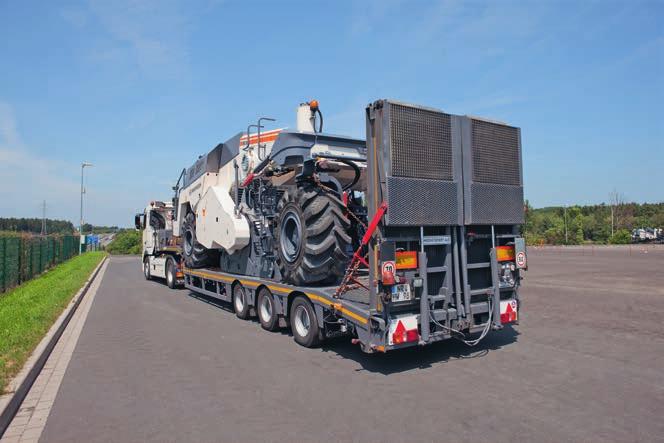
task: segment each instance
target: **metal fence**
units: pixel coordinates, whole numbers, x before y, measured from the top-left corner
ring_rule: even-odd
[[[79,236],[67,235],[35,236],[10,234],[0,234],[0,293],[31,279],[40,274],[53,265],[60,263],[78,254]]]

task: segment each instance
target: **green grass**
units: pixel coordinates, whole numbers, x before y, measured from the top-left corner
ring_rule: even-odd
[[[89,252],[71,259],[47,271],[42,275],[15,288],[0,296],[0,393],[4,392],[9,380],[18,373],[32,352],[75,294],[84,284],[94,269],[104,256],[104,252]]]

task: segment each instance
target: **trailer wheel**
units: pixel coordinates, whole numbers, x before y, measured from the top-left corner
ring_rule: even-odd
[[[233,306],[237,317],[244,320],[249,319],[250,309],[245,291],[241,284],[237,283],[233,287]]]
[[[183,253],[186,266],[192,268],[199,268],[215,264],[214,255],[214,250],[207,249],[197,241],[196,234],[196,218],[194,212],[189,212],[186,216],[183,223]]]
[[[150,268],[149,257],[146,256],[143,261],[143,268],[144,276],[146,280],[151,280],[151,272]]]
[[[166,276],[167,286],[172,289],[175,289],[177,285],[176,268],[174,264],[173,259],[167,259],[166,266]]]
[[[302,286],[314,284],[333,283],[340,281],[344,274],[350,257],[351,239],[347,232],[351,224],[344,214],[340,201],[331,197],[320,189],[311,185],[299,186],[296,193],[286,192],[278,206],[278,217],[275,229],[276,260],[283,280],[292,284]]]
[[[301,345],[310,348],[315,347],[320,343],[319,328],[315,311],[311,303],[305,297],[299,296],[292,302],[290,313],[290,323],[294,340]]]
[[[259,291],[256,306],[257,315],[263,329],[270,331],[276,331],[279,326],[279,318],[276,312],[274,297],[267,288],[264,287]]]

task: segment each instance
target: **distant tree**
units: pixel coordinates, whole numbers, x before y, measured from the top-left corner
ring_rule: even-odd
[[[631,243],[631,236],[629,231],[625,229],[621,229],[617,231],[609,238],[609,243],[612,244],[627,244]]]
[[[118,233],[113,240],[106,248],[106,251],[112,254],[141,254],[141,248],[142,232],[133,230],[125,230]]]
[[[664,228],[664,203],[649,203],[641,204],[624,202],[624,197],[617,193],[612,198],[612,204],[605,204],[582,206],[570,206],[567,210],[568,243],[572,244],[587,241],[598,243],[605,243],[612,241],[624,240],[624,235],[612,236],[611,228],[612,210],[614,223],[614,235],[619,230],[625,230],[630,231],[635,228]],[[524,236],[529,244],[563,244],[565,240],[565,232],[564,207],[533,208],[526,202],[527,213],[523,231]]]
[[[0,218],[0,231],[28,232],[36,234],[41,234],[42,218]],[[75,229],[72,223],[68,221],[60,220],[46,219],[46,232],[50,234],[69,234],[73,233]]]

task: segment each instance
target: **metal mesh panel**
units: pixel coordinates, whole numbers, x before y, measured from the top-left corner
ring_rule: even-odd
[[[473,180],[477,182],[510,185],[521,185],[519,142],[519,130],[513,127],[480,120],[472,119],[472,150]]]
[[[472,202],[472,224],[522,224],[524,220],[523,197],[523,188],[514,186],[479,184],[471,184]]]
[[[386,217],[388,225],[399,225],[403,226],[414,225],[428,226],[437,225],[454,225],[458,223],[458,214],[457,183],[437,180],[431,180],[391,177],[387,177],[388,195],[388,210]]]
[[[390,109],[391,165],[392,176],[428,179],[453,180],[451,129],[451,118],[448,114],[407,106],[392,103]]]

